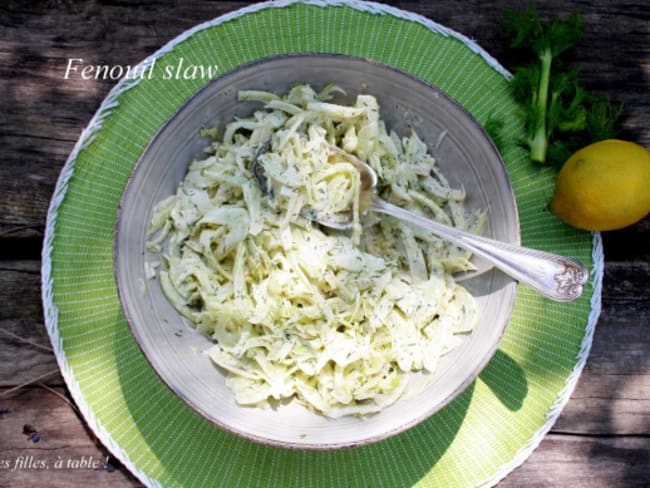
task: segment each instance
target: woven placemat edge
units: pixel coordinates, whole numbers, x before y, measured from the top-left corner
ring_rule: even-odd
[[[109,92],[81,134],[66,161],[57,181],[48,209],[42,251],[41,288],[46,328],[51,341],[59,368],[69,390],[89,427],[111,453],[117,459],[146,486],[161,487],[161,482],[150,477],[136,467],[127,454],[115,441],[112,436],[98,420],[86,400],[67,360],[58,329],[58,313],[53,294],[52,256],[58,212],[65,198],[70,180],[74,173],[75,163],[81,152],[91,144],[101,129],[104,121],[119,104],[118,97],[139,84],[140,78],[120,80]],[[474,41],[459,33],[420,15],[374,2],[331,0],[282,0],[262,2],[238,9],[197,25],[171,40],[162,47],[142,61],[133,69],[137,72],[143,72],[159,58],[198,32],[267,8],[281,8],[297,4],[310,5],[320,7],[344,7],[375,14],[386,14],[418,23],[438,34],[453,37],[465,44],[471,51],[481,56],[491,67],[508,79],[512,75],[495,59]],[[600,304],[603,268],[603,255],[600,234],[594,233],[593,237],[592,252],[594,267],[592,274],[594,290],[591,300],[591,309],[586,330],[576,364],[549,413],[547,421],[531,440],[516,453],[511,462],[505,464],[482,486],[493,486],[528,458],[554,424],[571,396],[589,354],[595,325],[600,314]]]

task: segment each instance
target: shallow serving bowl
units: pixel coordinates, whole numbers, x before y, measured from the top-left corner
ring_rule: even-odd
[[[259,103],[237,101],[237,91],[244,89],[268,90],[281,94],[297,83],[309,83],[318,89],[331,82],[343,88],[350,103],[360,91],[377,96],[388,128],[406,136],[412,127],[435,153],[440,167],[453,186],[462,186],[467,190],[467,207],[488,209],[485,236],[519,244],[518,215],[512,191],[503,162],[490,140],[476,121],[461,107],[439,90],[394,68],[363,59],[330,55],[296,55],[271,58],[241,67],[215,80],[198,92],[171,117],[151,142],[138,162],[125,191],[119,210],[115,236],[115,269],[119,295],[125,316],[139,346],[155,371],[174,393],[199,414],[223,429],[252,440],[277,446],[302,449],[332,449],[365,444],[383,439],[409,428],[426,419],[451,401],[473,381],[495,352],[511,314],[516,288],[514,281],[498,271],[491,269],[463,282],[477,299],[481,316],[475,331],[455,350],[443,357],[426,388],[418,388],[416,374],[412,390],[384,411],[366,418],[346,417],[334,420],[314,413],[292,402],[272,410],[238,406],[225,383],[225,376],[203,352],[213,345],[212,340],[195,332],[167,301],[156,280],[148,280],[145,275],[145,263],[153,258],[146,251],[147,232],[155,203],[175,192],[191,161],[201,153],[208,141],[199,134],[201,128],[225,123],[261,108]]]

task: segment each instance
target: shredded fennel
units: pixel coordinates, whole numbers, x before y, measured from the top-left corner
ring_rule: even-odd
[[[378,192],[382,197],[415,212],[475,232],[482,226],[483,214],[470,214],[463,209],[464,189],[451,188],[417,134],[402,138],[385,128],[376,98],[360,94],[353,106],[334,105],[330,96],[340,89],[331,85],[318,94],[308,85],[298,85],[283,97],[262,91],[240,91],[240,99],[259,101],[265,106],[251,116],[235,120],[225,126],[222,138],[210,144],[203,159],[194,160],[176,193],[156,205],[151,225],[149,248],[161,256],[160,266],[147,268],[148,275],[155,273],[167,298],[199,331],[212,337],[216,344],[207,352],[212,360],[227,372],[227,383],[241,405],[260,406],[291,398],[329,417],[372,414],[395,402],[402,395],[413,372],[431,373],[442,355],[453,349],[476,325],[478,312],[474,298],[449,275],[455,271],[472,269],[469,253],[422,229],[376,213],[360,218],[359,177],[351,164],[332,156],[331,144],[366,160],[379,175]],[[305,217],[305,211],[334,214],[353,208],[354,229],[348,233],[324,228]],[[251,163],[260,145],[271,136],[271,149],[259,157],[269,182],[264,193],[253,176]]]

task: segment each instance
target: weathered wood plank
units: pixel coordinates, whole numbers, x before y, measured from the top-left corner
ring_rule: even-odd
[[[628,375],[647,374],[650,370],[650,337],[647,332],[650,321],[650,263],[637,261],[624,263],[606,261],[603,283],[602,312],[595,333],[594,344],[587,367],[589,371],[599,374],[619,374]]]
[[[118,488],[142,486],[94,437],[84,425],[71,407],[63,400],[47,390],[39,388],[30,388],[6,398],[0,399],[0,437],[2,444],[0,451],[0,486],[16,488],[30,488],[36,486],[63,488],[97,486],[109,486]],[[35,443],[23,432],[26,425],[38,433],[39,441]],[[59,388],[56,393],[64,394],[63,389]]]
[[[650,479],[650,437],[602,437],[573,436],[557,434],[549,434],[523,465],[513,471],[499,484],[499,488],[544,488],[561,486],[566,487],[610,488],[615,487],[635,488],[647,487]]]
[[[0,303],[4,304],[0,311],[0,320],[9,319],[39,319],[42,315],[42,308],[40,302],[40,262],[36,260],[12,261],[0,260]]]
[[[635,261],[650,262],[650,215],[639,222],[626,228],[617,231],[603,232],[602,237],[604,248],[605,259],[608,261],[618,261],[622,262]]]
[[[0,347],[0,387],[9,387],[22,384],[51,371],[57,371],[57,364],[52,352],[31,345],[14,338],[14,334],[33,343],[49,347],[50,341],[44,326],[40,294],[40,262],[32,260],[24,261],[0,261],[0,319]],[[62,384],[62,379],[58,373],[46,378],[47,384]]]
[[[4,149],[5,161],[0,166],[0,239],[9,239],[42,238],[49,201],[61,168],[75,142],[31,136],[16,136],[3,136],[0,141]]]
[[[47,375],[42,381],[50,385],[63,385],[63,380],[59,373],[58,366],[53,352],[27,344],[9,334],[14,334],[33,343],[49,347],[51,342],[45,333],[45,328],[42,323],[35,324],[31,321],[19,320],[0,320],[0,328],[4,330],[0,332],[0,388],[8,388],[27,383]]]
[[[598,436],[626,436],[650,436],[650,374],[597,374],[587,370],[583,374],[570,400],[563,410],[552,431],[558,433]]]

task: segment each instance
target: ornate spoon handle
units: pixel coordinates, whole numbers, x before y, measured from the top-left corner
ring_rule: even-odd
[[[503,272],[523,283],[545,296],[558,301],[572,301],[579,298],[589,275],[587,270],[576,260],[550,253],[505,243],[474,235],[414,214],[374,196],[369,209],[378,212],[390,215],[432,231],[437,235],[486,259]]]

